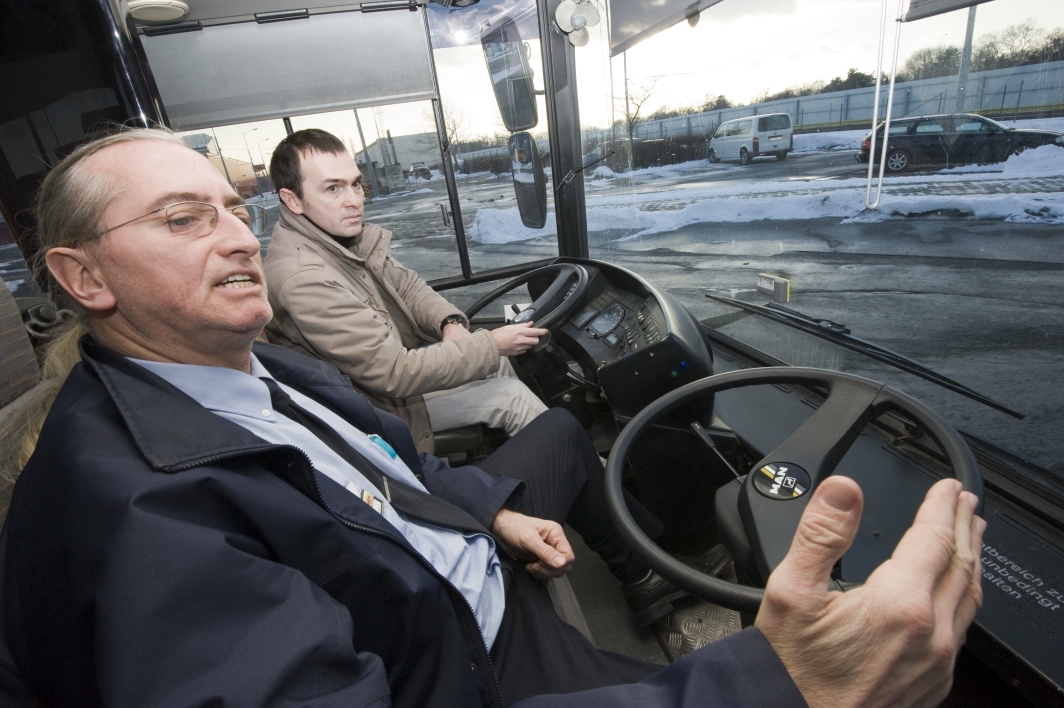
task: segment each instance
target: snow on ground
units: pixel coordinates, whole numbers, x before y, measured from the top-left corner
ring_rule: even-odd
[[[1064,197],[1056,185],[1040,186],[1036,180],[1064,175],[1064,149],[1050,145],[1021,153],[1002,164],[891,178],[886,182],[880,209],[871,212],[864,209],[866,181],[858,178],[831,180],[783,180],[758,183],[736,182],[690,186],[647,192],[629,191],[595,194],[587,196],[588,231],[621,230],[629,233],[620,240],[668,232],[696,223],[839,218],[845,223],[865,223],[945,212],[962,218],[1003,220],[1014,223],[1043,223],[1064,224]],[[500,244],[556,236],[553,215],[548,215],[547,226],[539,231],[522,226],[517,208],[478,210],[469,238],[480,243]],[[1025,180],[1033,180],[1028,190],[1016,189]],[[972,185],[971,193],[956,193],[966,185]],[[689,170],[694,162],[670,167]],[[948,189],[948,193],[935,193],[940,186]]]
[[[1052,145],[1044,145],[1039,148],[1028,150],[1018,155],[1011,156],[1005,163],[1001,163],[982,165],[968,165],[942,170],[940,174],[994,173],[1012,177],[1042,177],[1064,175],[1064,152],[1059,147]]]

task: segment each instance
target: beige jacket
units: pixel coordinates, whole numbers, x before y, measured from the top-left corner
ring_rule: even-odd
[[[334,364],[382,408],[402,417],[409,424],[419,451],[432,452],[434,448],[430,425],[422,394],[452,388],[486,377],[497,371],[500,363],[497,342],[486,329],[455,341],[441,342],[440,324],[447,316],[463,314],[428,286],[422,278],[389,255],[391,232],[369,223],[349,251],[301,215],[294,215],[282,205],[264,263],[273,317],[266,330],[270,341]],[[406,321],[393,322],[383,294],[393,298],[392,310]],[[405,331],[409,344],[418,343],[413,347],[404,346],[400,331]]]

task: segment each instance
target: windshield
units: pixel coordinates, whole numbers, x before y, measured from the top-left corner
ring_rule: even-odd
[[[978,5],[968,78],[957,99],[968,9],[901,26],[899,67],[894,97],[891,140],[881,204],[875,211],[864,208],[868,153],[860,146],[872,127],[880,3],[854,0],[803,0],[787,3],[745,3],[726,0],[702,12],[694,26],[682,21],[610,59],[608,27],[593,27],[590,44],[576,50],[585,153],[606,144],[614,155],[587,174],[587,215],[591,256],[631,269],[680,299],[696,316],[719,332],[794,365],[825,367],[855,373],[895,386],[924,400],[958,426],[1064,475],[1064,375],[1064,155],[1064,111],[1064,5],[1054,0],[1018,0]],[[760,273],[790,280],[790,309],[848,326],[853,335],[895,351],[1027,415],[1021,420],[826,340],[707,297],[709,293],[761,305],[774,298],[756,291]],[[726,121],[763,114],[788,114],[794,135],[768,136],[717,129]],[[969,129],[959,114],[989,117],[993,125],[1042,131],[1020,140],[1016,133]],[[889,78],[892,37],[888,31],[885,72]],[[887,89],[884,85],[878,124],[884,120]]]

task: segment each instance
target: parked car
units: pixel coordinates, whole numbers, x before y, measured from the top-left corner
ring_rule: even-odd
[[[784,160],[793,148],[793,130],[789,114],[785,113],[776,113],[731,120],[721,123],[710,141],[708,158],[714,163],[724,160],[738,159],[741,165],[749,165],[755,157],[774,156],[779,160]]]
[[[411,165],[410,171],[410,175],[416,179],[420,178],[431,179],[431,172],[428,166],[422,162],[416,162]]]
[[[903,171],[914,165],[930,165],[983,164],[1001,162],[1025,150],[1048,144],[1064,147],[1064,133],[1045,130],[1011,128],[988,118],[971,114],[951,114],[906,118],[891,122],[886,159],[886,170],[895,173]],[[855,159],[861,162],[868,162],[872,133],[868,132]],[[881,160],[883,128],[882,123],[878,128],[875,163]]]

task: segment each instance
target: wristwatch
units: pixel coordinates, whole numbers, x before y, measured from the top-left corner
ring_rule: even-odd
[[[464,320],[461,316],[457,315],[450,315],[443,320],[440,325],[440,329],[441,333],[448,324],[456,324],[464,326]]]

